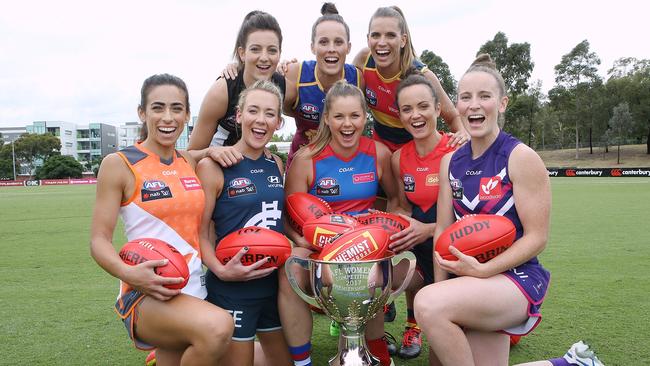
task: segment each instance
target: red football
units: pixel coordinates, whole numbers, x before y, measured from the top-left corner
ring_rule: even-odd
[[[381,211],[377,211],[373,213],[365,216],[363,216],[358,218],[358,222],[363,224],[370,225],[378,225],[382,227],[390,233],[389,235],[392,235],[410,226],[410,222],[398,215],[386,212]]]
[[[169,285],[164,286],[171,289],[181,289],[186,286],[189,279],[189,270],[184,257],[175,247],[161,240],[153,238],[142,238],[127,242],[121,249],[119,253],[120,258],[126,263],[130,265],[136,265],[146,261],[168,259],[168,264],[154,268],[155,273],[161,276],[174,278],[181,277],[185,279],[182,283]]]
[[[354,217],[344,214],[326,214],[318,218],[307,220],[303,225],[303,235],[308,242],[312,245],[313,249],[320,251],[325,245],[329,243],[330,239],[335,236],[344,232],[344,231],[353,229],[358,226],[358,222]]]
[[[333,212],[328,203],[320,198],[304,192],[296,192],[286,196],[285,207],[288,214],[287,216],[289,223],[294,230],[302,236],[302,228],[305,222],[311,219],[318,218],[326,214]]]
[[[249,247],[248,252],[242,257],[241,262],[244,265],[250,265],[269,256],[270,261],[259,268],[279,267],[284,263],[291,254],[291,245],[287,238],[282,234],[272,230],[260,227],[250,226],[228,234],[218,242],[215,253],[217,258],[223,264],[225,264],[244,247]]]
[[[474,215],[466,215],[445,229],[436,242],[435,249],[445,260],[458,260],[455,256],[448,251],[451,244],[463,253],[474,257],[481,263],[486,262],[500,254],[510,247],[513,243],[516,235],[516,230],[512,222],[507,218],[499,215],[483,214],[478,214]]]
[[[378,259],[384,257],[388,248],[390,234],[380,226],[372,225],[364,225],[346,232],[336,238],[323,248],[318,258],[325,261],[335,261],[340,262]]]

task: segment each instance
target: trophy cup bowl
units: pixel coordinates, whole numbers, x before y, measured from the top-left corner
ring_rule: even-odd
[[[285,264],[285,270],[290,284],[295,292],[308,304],[321,308],[327,316],[340,324],[338,352],[329,362],[329,366],[358,366],[379,365],[379,361],[368,352],[364,334],[366,323],[382,309],[385,304],[392,301],[406,288],[414,272],[416,262],[414,254],[407,250],[395,256],[391,251],[383,259],[337,262],[291,256]],[[404,280],[397,289],[393,290],[393,267],[403,260],[409,260],[409,266]],[[293,269],[297,266],[309,276],[305,284],[309,288],[301,288],[298,277]]]

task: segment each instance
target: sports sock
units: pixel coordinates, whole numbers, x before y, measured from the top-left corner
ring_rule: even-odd
[[[407,313],[406,326],[409,327],[415,327],[418,325],[414,315],[414,310],[412,309],[407,309]]]
[[[390,366],[391,360],[388,350],[387,344],[384,337],[373,340],[367,340],[368,348],[371,354],[376,357],[380,360],[380,366]]]
[[[572,364],[567,361],[563,358],[556,358],[552,359],[547,360],[554,366],[571,366]]]
[[[289,346],[289,350],[294,364],[294,366],[310,366],[312,365],[310,356],[311,352],[311,342],[307,342],[307,343],[301,346],[293,347]]]

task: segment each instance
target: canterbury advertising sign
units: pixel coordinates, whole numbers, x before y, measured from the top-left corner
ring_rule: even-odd
[[[550,177],[650,177],[650,170],[649,166],[644,168],[546,168]]]

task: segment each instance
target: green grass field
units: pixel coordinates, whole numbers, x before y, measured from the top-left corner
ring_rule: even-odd
[[[112,308],[117,291],[117,280],[104,273],[89,256],[88,241],[94,186],[58,186],[60,187],[0,188],[0,275],[3,285],[0,297],[1,337],[0,365],[141,365],[146,354],[133,348]],[[511,363],[561,356],[572,343],[584,338],[593,345],[606,365],[650,365],[650,178],[554,178],[551,238],[541,262],[553,273],[550,290],[542,310],[545,319],[535,331],[512,350]],[[328,321],[322,316],[316,316],[313,359],[315,365],[326,365],[329,357],[335,353],[336,340],[328,335]],[[404,317],[404,302],[400,297],[397,321],[387,325],[387,330],[399,337]],[[426,358],[422,357],[408,362],[395,359],[397,365],[427,365]],[[124,243],[124,235],[117,231],[114,242]]]

